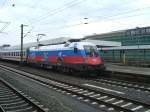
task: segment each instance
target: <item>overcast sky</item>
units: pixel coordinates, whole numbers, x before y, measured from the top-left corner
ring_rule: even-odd
[[[114,31],[137,27],[150,26],[150,0],[0,0],[0,29],[3,33],[0,33],[0,45],[7,44],[15,45],[20,44],[20,24],[24,24],[29,26],[24,27],[24,36],[28,31],[32,32],[27,35],[24,39],[24,43],[35,42],[38,34],[45,34],[47,35],[40,40],[62,37],[67,37],[80,38],[86,35],[97,34]],[[83,24],[87,22],[89,24]]]

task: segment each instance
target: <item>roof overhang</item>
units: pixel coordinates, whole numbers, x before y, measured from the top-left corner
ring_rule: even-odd
[[[104,47],[108,47],[121,46],[121,42],[109,41],[95,40],[91,40],[88,39],[84,40],[80,40],[83,42],[90,42],[98,46]]]

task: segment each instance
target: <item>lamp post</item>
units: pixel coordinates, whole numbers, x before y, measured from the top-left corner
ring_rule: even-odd
[[[21,24],[21,43],[20,56],[20,61],[22,65],[23,61],[23,38],[24,38],[23,34],[23,30],[24,26],[28,26],[29,25],[25,25]]]

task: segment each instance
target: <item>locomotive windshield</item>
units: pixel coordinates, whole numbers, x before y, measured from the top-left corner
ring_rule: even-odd
[[[95,56],[95,57],[99,56],[99,54],[96,46],[84,46],[85,52],[87,56]]]

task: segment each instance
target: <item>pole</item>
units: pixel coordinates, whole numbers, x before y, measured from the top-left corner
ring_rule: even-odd
[[[20,60],[22,64],[23,62],[23,24],[21,24],[21,46],[20,59],[22,60]]]

